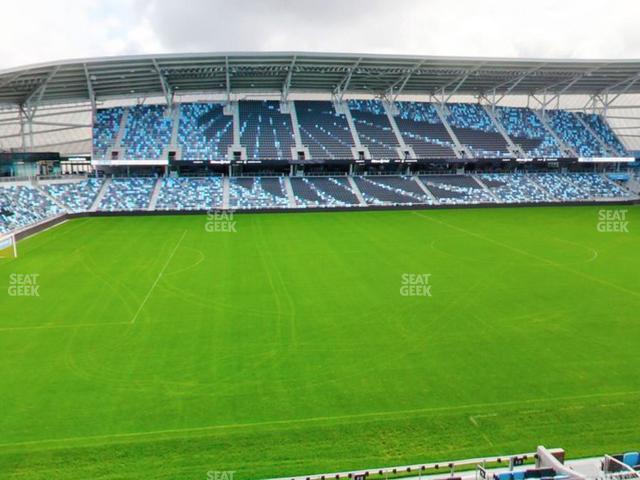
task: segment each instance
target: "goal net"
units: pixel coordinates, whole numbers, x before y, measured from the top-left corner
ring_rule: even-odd
[[[17,246],[16,241],[14,235],[6,235],[4,236],[0,235],[0,259],[11,258],[17,257]]]

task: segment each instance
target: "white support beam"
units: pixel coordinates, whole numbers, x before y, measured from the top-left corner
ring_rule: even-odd
[[[228,56],[225,56],[225,75],[226,101],[227,105],[230,103],[231,99],[231,86],[229,68],[229,61]]]
[[[23,104],[26,108],[25,112],[31,121],[41,101],[44,94],[49,83],[55,76],[60,69],[60,65],[57,65],[46,78],[43,83],[36,88],[31,93],[25,100]]]
[[[2,81],[0,81],[0,88],[5,87],[5,86],[10,84],[21,76],[22,76],[24,72],[19,72]]]
[[[484,64],[481,64],[476,67],[472,69],[467,71],[463,74],[457,77],[443,86],[439,87],[433,94],[436,97],[439,91],[440,95],[440,103],[443,104],[447,103],[457,92],[463,85],[469,77],[471,75],[476,72],[482,68]],[[448,93],[447,90],[448,88],[455,85],[454,89]]]
[[[559,101],[560,97],[578,82],[586,77],[588,77],[602,68],[606,66],[606,64],[602,64],[577,75],[571,78],[564,79],[551,85],[548,85],[543,88],[533,92],[533,96],[542,92],[546,96],[547,93],[551,91],[552,95],[548,101],[545,101],[543,109],[544,109],[555,100]],[[565,86],[557,92],[552,91],[556,88],[563,85]]]
[[[388,88],[385,93],[385,96],[391,96],[390,102],[395,102],[400,94],[402,93],[406,85],[416,71],[423,66],[426,60],[422,60],[415,65],[409,72],[401,77]],[[395,88],[399,86],[399,88]]]
[[[360,57],[353,66],[348,69],[348,72],[338,84],[334,90],[334,94],[338,100],[339,103],[342,103],[344,94],[348,89],[350,83],[354,72],[355,72],[362,60]]]
[[[92,115],[92,123],[95,123],[95,118],[97,111],[96,101],[96,97],[95,93],[91,79],[86,63],[83,64],[83,68],[87,85],[87,89],[89,97],[91,103]]]
[[[157,73],[162,89],[165,100],[169,110],[171,110],[173,106],[173,92],[171,87],[167,81],[163,73],[162,72],[160,67],[155,58],[151,60]]]
[[[620,92],[615,92],[617,97],[622,94],[629,90],[640,78],[640,72],[633,75],[611,85],[594,95],[597,96],[601,96],[610,93],[615,89],[624,85],[626,87]]]
[[[531,75],[543,68],[547,64],[542,64],[526,72],[515,79],[499,84],[492,89],[493,90],[494,98],[499,88],[509,85],[508,87],[501,95],[498,99],[494,100],[494,103],[497,104],[504,99],[504,97],[510,94],[520,83]]]
[[[287,75],[282,87],[282,96],[281,98],[283,102],[288,101],[288,96],[294,70],[297,56],[295,54],[289,67]]]

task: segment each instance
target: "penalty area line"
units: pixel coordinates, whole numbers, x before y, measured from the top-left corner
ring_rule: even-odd
[[[244,423],[228,424],[146,431],[142,432],[127,432],[88,436],[51,439],[30,440],[6,443],[0,443],[0,450],[21,447],[53,444],[46,449],[59,448],[66,448],[61,444],[75,442],[102,442],[124,441],[128,439],[151,438],[160,436],[195,435],[199,433],[212,433],[218,431],[232,429],[297,425],[335,421],[362,419],[371,419],[427,413],[444,412],[453,412],[463,410],[491,407],[522,406],[530,404],[599,398],[605,399],[615,397],[640,395],[640,391],[630,391],[626,392],[596,393],[579,395],[493,402],[436,407],[430,407],[404,410],[375,412],[328,416],[322,416],[294,419],[272,420]],[[476,424],[478,418],[485,418],[499,414],[494,413],[475,415]],[[530,410],[529,412],[544,412],[544,410]],[[488,437],[484,440],[493,445]]]
[[[132,319],[129,323],[134,324],[143,308],[158,284],[160,279],[164,273],[187,233],[185,229],[182,235],[176,244],[174,248],[167,259],[161,270],[158,274],[154,282],[144,298]]]

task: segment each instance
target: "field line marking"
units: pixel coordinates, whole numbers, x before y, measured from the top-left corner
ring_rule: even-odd
[[[521,405],[562,401],[640,395],[640,390],[624,392],[600,393],[558,397],[517,400],[451,406],[433,407],[392,411],[344,415],[311,417],[299,419],[276,420],[268,421],[218,425],[139,432],[119,433],[100,435],[54,439],[46,439],[0,444],[0,449],[24,446],[29,446],[46,444],[98,440],[112,440],[143,437],[150,437],[171,434],[177,434],[194,433],[239,428],[247,428],[265,426],[290,425],[339,420],[345,420],[359,418],[375,418],[388,416],[461,410],[479,408]]]
[[[186,235],[187,231],[185,229],[182,235],[171,252],[161,270],[158,274],[154,282],[141,303],[133,318],[129,323],[134,324],[143,308],[153,292],[159,281]]]
[[[474,237],[481,239],[525,256],[529,257],[547,264],[558,269],[577,275],[590,280],[613,288],[636,297],[640,298],[640,293],[621,286],[567,267],[540,256],[531,253],[482,235],[452,224],[426,216],[416,212],[412,212],[417,216],[462,232]]]
[[[63,328],[86,327],[108,326],[111,325],[127,325],[131,323],[130,321],[122,322],[103,322],[71,324],[60,324],[27,326],[15,327],[0,327],[0,332],[11,331],[35,330],[46,329],[59,329]]]
[[[36,231],[28,234],[21,238],[20,241],[30,238],[50,230],[67,223],[70,219],[64,219],[64,220],[49,226],[41,230]]]

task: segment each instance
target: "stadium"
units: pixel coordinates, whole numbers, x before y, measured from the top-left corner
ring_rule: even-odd
[[[253,479],[406,478],[523,480],[532,479],[640,478],[638,349],[640,182],[640,113],[640,61],[481,58],[302,52],[228,52],[123,56],[58,61],[0,70],[0,275],[5,287],[0,300],[0,470],[3,478],[126,479]]]

